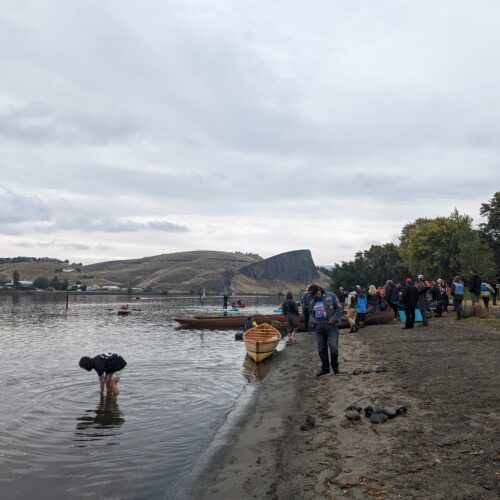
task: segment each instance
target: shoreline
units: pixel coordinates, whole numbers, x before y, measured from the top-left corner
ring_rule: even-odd
[[[352,498],[499,498],[500,456],[498,452],[498,387],[500,332],[494,324],[473,319],[455,322],[451,316],[433,319],[429,328],[417,328],[409,334],[397,323],[368,327],[355,334],[340,332],[340,376],[314,377],[320,365],[314,334],[299,333],[296,345],[288,347],[272,360],[272,369],[252,398],[253,406],[232,429],[233,433],[199,477],[191,498],[207,500],[226,498],[253,499],[286,499],[291,498],[330,499],[345,496]],[[346,420],[344,408],[354,403],[364,406],[373,403],[406,405],[408,413],[382,424],[373,424],[363,414],[358,421]],[[315,426],[300,431],[308,416],[315,418]],[[377,373],[374,369],[384,366],[388,371]]]

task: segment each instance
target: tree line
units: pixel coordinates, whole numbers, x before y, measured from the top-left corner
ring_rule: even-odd
[[[368,284],[382,285],[387,280],[402,281],[405,277],[421,274],[430,279],[445,278],[448,282],[457,274],[467,277],[469,271],[474,268],[486,279],[500,279],[500,190],[488,202],[481,205],[480,214],[487,220],[475,228],[471,217],[465,214],[460,214],[456,208],[448,217],[419,218],[403,227],[399,239],[399,244],[389,243],[381,245],[373,245],[367,250],[357,252],[352,260],[335,264],[330,273],[332,289],[336,290],[340,287],[349,288],[359,284],[364,286]]]

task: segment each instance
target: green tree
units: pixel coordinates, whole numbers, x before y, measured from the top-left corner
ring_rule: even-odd
[[[481,235],[488,244],[492,251],[496,269],[497,278],[500,278],[500,191],[497,191],[488,203],[482,203],[480,210],[480,214],[484,217],[486,217],[486,222],[479,224]]]
[[[402,258],[412,275],[421,274],[430,278],[444,277],[449,278],[456,274],[466,274],[471,267],[475,267],[481,274],[485,275],[491,272],[492,259],[491,252],[485,243],[478,237],[479,233],[472,226],[473,219],[467,215],[462,215],[455,209],[449,217],[439,217],[432,219],[420,218],[402,228],[400,250]]]
[[[34,280],[33,285],[34,287],[38,289],[46,290],[49,286],[49,282],[48,278],[44,277],[38,277]]]
[[[65,278],[62,284],[60,285],[60,289],[66,291],[68,289],[69,285],[68,280]]]
[[[61,284],[59,281],[57,276],[53,276],[55,277],[50,281],[50,287],[54,288],[55,290],[59,290],[61,286]]]
[[[13,285],[14,289],[19,289],[20,287],[20,275],[18,271],[19,270],[14,270],[13,273],[13,279],[12,277]]]
[[[341,286],[345,288],[351,288],[358,284],[362,286],[373,284],[377,286],[382,285],[389,279],[400,281],[408,272],[404,264],[400,255],[398,246],[392,243],[387,243],[383,245],[372,245],[369,250],[357,252],[353,261],[345,261],[340,264],[335,264],[331,272],[332,279],[331,284],[333,290],[336,291]]]

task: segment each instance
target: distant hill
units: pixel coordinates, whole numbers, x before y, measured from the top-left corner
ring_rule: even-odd
[[[290,290],[296,292],[303,290],[308,283],[315,281],[327,287],[329,283],[328,277],[318,272],[309,250],[295,250],[264,259],[257,255],[214,251],[196,251],[165,254],[137,259],[120,260],[97,263],[76,269],[61,262],[41,263],[36,262],[0,264],[0,279],[11,280],[14,269],[18,270],[22,279],[33,280],[37,277],[44,276],[50,279],[57,273],[73,283],[77,280],[88,285],[117,285],[124,288],[135,287],[157,291],[198,293],[203,287],[208,292],[224,292],[228,291],[236,293],[261,292],[275,293]]]

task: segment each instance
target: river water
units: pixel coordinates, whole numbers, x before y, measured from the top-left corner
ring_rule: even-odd
[[[131,303],[132,315],[119,317],[116,312],[125,298],[104,296],[71,296],[67,312],[64,298],[42,294],[0,297],[0,499],[71,498],[128,499],[171,498],[196,465],[199,456],[206,456],[212,440],[239,402],[248,399],[263,371],[247,358],[243,343],[234,341],[234,331],[211,331],[177,330],[173,317],[206,313],[194,300],[146,299]],[[92,356],[108,350],[121,354],[128,362],[119,385],[122,392],[119,397],[100,397],[97,375],[78,368],[79,357]],[[245,313],[272,313],[272,305],[260,305],[245,309]]]

